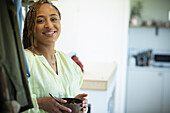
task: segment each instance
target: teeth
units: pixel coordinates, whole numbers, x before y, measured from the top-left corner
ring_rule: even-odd
[[[50,34],[54,33],[54,31],[52,32],[45,32],[45,34]]]

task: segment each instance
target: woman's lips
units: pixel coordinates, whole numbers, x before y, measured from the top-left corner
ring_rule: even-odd
[[[54,35],[56,31],[46,31],[48,32],[43,32],[44,35],[48,37],[50,37]]]

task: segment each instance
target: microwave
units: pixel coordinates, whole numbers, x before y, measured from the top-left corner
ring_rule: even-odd
[[[153,66],[164,67],[170,67],[170,52],[161,52],[157,53],[153,53]]]

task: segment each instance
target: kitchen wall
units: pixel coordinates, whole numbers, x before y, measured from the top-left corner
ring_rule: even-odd
[[[125,88],[126,78],[127,46],[128,32],[129,10],[129,0],[68,0],[70,1],[59,0],[56,4],[59,8],[61,12],[62,17],[61,18],[62,32],[60,37],[56,45],[56,49],[61,50],[67,53],[71,51],[76,52],[79,58],[82,62],[91,62],[89,61],[98,62],[109,62],[116,61],[117,65],[118,65],[117,69],[116,78],[117,86],[116,84],[115,104],[114,109],[115,113],[124,113],[125,97]],[[107,95],[102,95],[105,96]]]
[[[149,28],[143,27],[140,28],[132,27],[129,30],[129,48],[132,49],[136,49],[140,51],[148,49],[158,50],[162,51],[160,50],[170,50],[170,43],[169,45],[170,39],[170,27],[169,29],[167,28],[159,28],[158,31],[158,35],[156,35],[156,28],[152,27],[154,28],[147,27]]]
[[[166,82],[166,80],[169,80],[170,74],[166,70],[170,70],[170,68],[164,67],[155,67],[152,65],[154,61],[153,61],[152,57],[147,63],[146,58],[147,57],[143,57],[144,60],[138,60],[140,59],[140,55],[138,53],[145,51],[149,49],[152,49],[154,53],[155,51],[162,52],[169,52],[170,54],[170,25],[169,27],[165,27],[165,25],[159,26],[157,29],[155,25],[149,26],[146,25],[148,24],[138,25],[134,26],[136,25],[131,24],[129,28],[128,37],[129,35],[128,46],[129,64],[127,70],[128,70],[127,77],[127,82],[126,86],[127,91],[126,104],[126,108],[125,113],[133,113],[131,112],[138,113],[169,113],[169,103],[166,103],[167,100],[169,102],[170,98],[169,95],[170,91],[169,86]],[[170,0],[130,0],[131,2],[131,6],[133,6],[137,1],[141,1],[143,8],[142,6],[141,15],[141,23],[148,21],[153,21],[163,24],[168,21],[168,11],[170,11]],[[138,54],[137,59],[136,61],[135,57],[130,57],[133,55],[137,55]],[[163,76],[158,76],[161,72]],[[139,62],[140,66],[136,66]],[[154,91],[159,91],[155,93]],[[140,65],[140,61],[142,62]],[[160,91],[159,89],[160,86]],[[154,100],[149,100],[152,99]]]
[[[170,38],[170,26],[169,28],[163,27],[159,27],[157,30],[156,27],[146,26],[139,26],[137,27],[130,27],[129,30],[129,40],[128,44],[129,52],[140,52],[149,49],[151,49],[155,51],[169,51],[170,49],[170,44],[169,46]],[[130,5],[131,7],[135,5],[136,2],[140,1],[142,6],[141,15],[141,23],[144,21],[155,21],[161,23],[163,26],[166,22],[170,21],[168,17],[169,16],[168,14],[170,10],[170,0],[131,0]]]
[[[147,21],[148,20],[154,20],[162,22],[167,22],[168,20],[168,12],[170,9],[170,0],[130,0],[131,2],[130,1],[130,6],[133,6],[137,1],[141,1],[142,5],[141,15],[142,19],[143,20]]]
[[[125,12],[125,9],[121,2],[118,1],[120,0],[105,0],[107,1],[99,0],[92,0],[94,1],[86,0],[77,0],[65,1],[59,0],[57,4],[56,4],[59,8],[61,12],[62,16],[62,21],[61,19],[62,25],[62,32],[60,38],[56,44],[56,49],[61,49],[67,52],[74,51],[78,54],[83,61],[92,61],[109,62],[119,58],[120,51],[118,51],[123,41],[121,39],[125,37],[123,32],[125,31],[125,26],[127,30],[127,24],[128,18],[127,14],[124,14],[124,12],[129,13],[128,12],[128,8]],[[127,17],[126,21],[123,19]]]

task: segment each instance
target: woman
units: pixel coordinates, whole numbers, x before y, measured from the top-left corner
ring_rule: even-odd
[[[82,84],[83,80],[82,72],[79,66],[65,54],[54,49],[55,43],[59,36],[61,31],[61,27],[60,22],[61,16],[59,10],[54,6],[47,1],[42,0],[35,3],[31,6],[29,11],[26,17],[25,22],[23,34],[23,42],[28,63],[31,75],[29,79],[29,84],[31,92],[34,108],[25,112],[30,112],[34,113],[39,112],[61,113],[61,109],[66,111],[71,112],[71,109],[65,107],[50,97],[49,93],[53,94],[62,104],[67,102],[61,98],[77,98],[83,100],[82,103],[83,108],[82,111],[87,111],[88,102],[86,98],[87,94],[80,94],[80,88]]]

